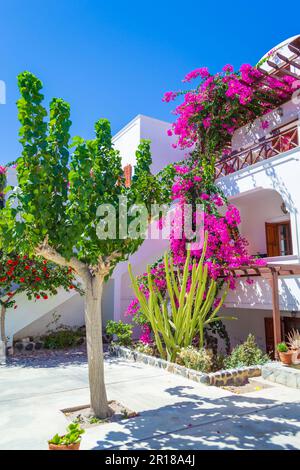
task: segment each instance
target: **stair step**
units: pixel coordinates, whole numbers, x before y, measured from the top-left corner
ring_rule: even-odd
[[[266,364],[262,367],[262,375],[263,379],[280,384],[293,388],[300,389],[300,365],[288,366],[284,366],[279,362],[274,362]]]

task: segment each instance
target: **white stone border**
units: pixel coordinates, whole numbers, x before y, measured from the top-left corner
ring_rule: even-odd
[[[125,347],[116,345],[111,345],[109,349],[111,355],[113,356],[120,357],[137,362],[141,362],[152,366],[165,369],[169,372],[180,375],[194,381],[208,385],[220,386],[241,385],[245,383],[248,378],[261,376],[262,366],[258,365],[233,369],[223,370],[211,373],[205,373],[187,368],[183,366],[152,356],[147,355]]]

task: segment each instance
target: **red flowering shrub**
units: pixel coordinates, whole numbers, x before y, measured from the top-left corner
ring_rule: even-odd
[[[15,297],[21,292],[25,292],[29,300],[47,300],[50,295],[55,295],[60,287],[66,290],[74,289],[81,291],[71,268],[64,268],[56,265],[41,258],[28,259],[28,256],[9,255],[2,253],[0,256],[0,299],[2,322],[1,335],[2,341],[6,341],[4,329],[4,317],[6,309],[12,307],[17,308]]]

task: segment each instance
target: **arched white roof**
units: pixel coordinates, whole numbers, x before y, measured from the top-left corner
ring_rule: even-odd
[[[298,50],[300,50],[300,35],[296,35],[289,38],[280,43],[269,51],[260,59],[259,63],[262,68],[268,72],[272,72],[272,67],[267,63],[268,59],[277,65],[285,64],[277,55],[277,53],[289,59],[293,58],[296,52],[292,50],[294,46]],[[298,63],[299,59],[298,57],[294,60]],[[298,72],[299,74],[299,69]]]
[[[273,52],[277,51],[285,46],[288,47],[288,45],[294,42],[299,38],[300,41],[300,35],[296,35],[294,36],[289,38],[285,40],[280,43],[275,47],[274,47],[263,56],[260,60],[262,60],[268,56],[272,55],[272,51]]]

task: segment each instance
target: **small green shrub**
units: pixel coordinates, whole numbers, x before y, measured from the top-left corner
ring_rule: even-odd
[[[235,347],[230,355],[225,360],[225,368],[233,368],[245,366],[258,365],[266,363],[270,360],[269,356],[260,349],[256,343],[254,335],[249,334],[245,342]]]
[[[200,349],[196,349],[194,346],[190,346],[181,349],[177,355],[176,362],[181,365],[184,365],[185,367],[197,370],[204,372],[211,372],[213,365],[213,360],[212,353],[204,348]]]
[[[288,352],[288,347],[285,342],[282,342],[277,344],[277,348],[278,352]]]
[[[214,372],[222,370],[225,368],[225,356],[222,354],[214,354],[212,360],[212,371]]]
[[[120,345],[124,346],[128,346],[131,345],[132,341],[132,332],[133,326],[132,324],[128,324],[121,321],[117,322],[112,320],[107,321],[106,329],[106,333],[110,335],[116,335],[117,337],[117,341]]]
[[[81,428],[79,424],[72,423],[67,427],[67,431],[68,431],[65,435],[61,436],[57,434],[50,440],[48,441],[50,444],[61,445],[68,445],[77,443],[81,440],[81,436],[85,431]]]
[[[141,353],[152,356],[155,354],[155,349],[153,346],[153,345],[146,344],[142,342],[138,342],[135,347],[135,350]]]
[[[84,339],[84,333],[81,328],[76,330],[66,327],[55,331],[50,332],[46,335],[41,338],[44,343],[44,347],[47,349],[65,349],[65,348],[78,346],[78,345],[83,343]]]

